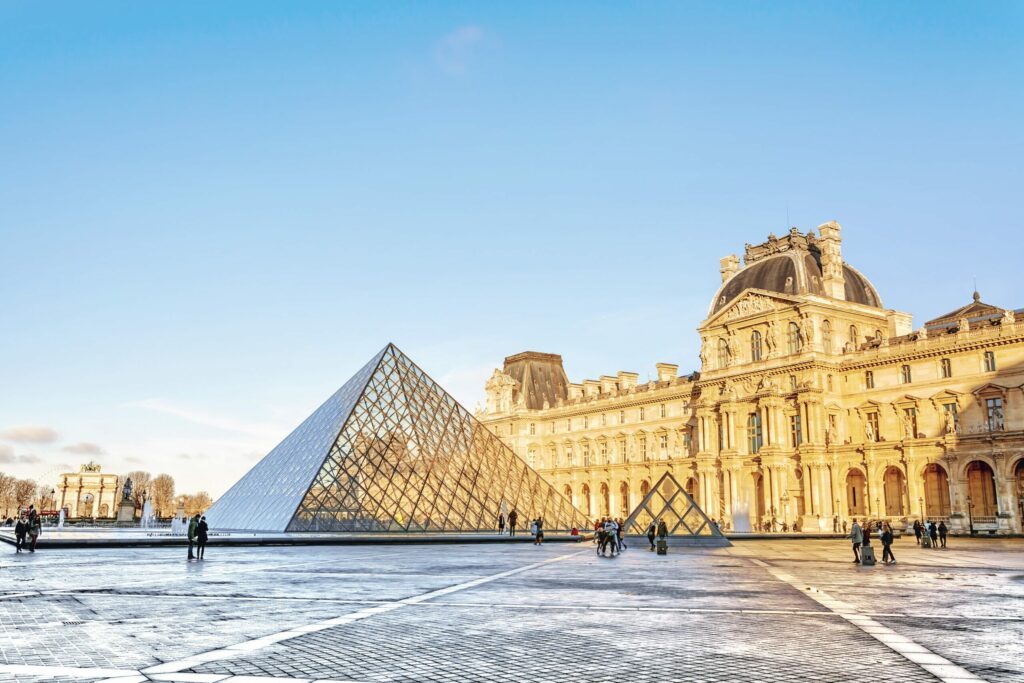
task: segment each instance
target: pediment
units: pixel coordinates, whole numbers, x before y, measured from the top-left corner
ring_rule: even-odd
[[[974,396],[979,397],[986,395],[996,395],[1005,396],[1009,388],[1004,386],[993,383],[988,383],[971,391]]]
[[[734,299],[728,306],[706,320],[702,328],[715,323],[740,319],[782,309],[788,308],[798,302],[796,298],[756,289],[748,289],[740,296]]]

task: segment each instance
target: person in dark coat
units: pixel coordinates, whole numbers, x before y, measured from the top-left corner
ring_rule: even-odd
[[[16,548],[16,553],[21,553],[26,544],[26,537],[28,529],[28,525],[24,519],[20,515],[15,526]]]
[[[657,523],[654,519],[652,521],[647,529],[647,534],[646,534],[650,544],[650,551],[655,551],[655,539],[657,532]]]
[[[883,547],[882,562],[885,564],[895,564],[896,561],[891,550],[891,546],[894,540],[894,535],[890,526],[888,523],[884,523],[882,532],[880,537]]]
[[[499,535],[503,535],[506,522],[505,516],[503,512],[499,512],[498,521],[498,529]]]
[[[937,550],[938,544],[937,542],[938,534],[937,528],[934,521],[930,521],[928,527],[928,533],[931,540],[932,548]]]
[[[195,556],[193,552],[193,548],[195,541],[197,532],[197,528],[200,521],[200,515],[198,513],[190,519],[187,530],[188,544],[188,559],[195,559]]]
[[[197,547],[197,558],[200,560],[204,559],[205,549],[208,539],[208,526],[204,515],[198,523],[196,531]]]
[[[947,543],[948,527],[946,526],[944,521],[940,521],[938,528],[938,533],[941,547],[946,548]]]
[[[518,518],[518,514],[514,508],[508,515],[508,519],[509,535],[514,537]]]
[[[919,545],[921,544],[922,530],[922,525],[919,520],[915,520],[913,525],[913,529],[915,534],[917,544]]]
[[[668,534],[667,526],[664,520],[660,520],[658,524],[658,535],[659,539],[665,539]]]
[[[34,553],[36,548],[37,542],[42,530],[41,517],[35,510],[30,507],[30,514],[28,522],[28,529],[27,529],[30,541],[29,546],[29,552]]]

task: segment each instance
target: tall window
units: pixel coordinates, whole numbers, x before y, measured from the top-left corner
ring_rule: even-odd
[[[796,354],[800,352],[802,344],[801,341],[799,327],[796,323],[791,322],[788,327],[788,350],[789,354]]]
[[[755,330],[751,335],[750,345],[751,343],[751,361],[760,361],[762,358],[762,336],[759,331]]]
[[[566,422],[566,432],[567,432],[571,431],[572,427],[571,426],[571,419],[567,419]]]
[[[984,354],[984,368],[985,372],[996,372],[996,363],[995,359],[994,352],[990,351],[986,351]]]
[[[801,415],[798,413],[789,417],[791,437],[791,446],[795,448],[801,445],[802,441],[802,426]]]
[[[822,343],[824,352],[830,354],[832,353],[832,329],[831,324],[828,320],[824,320],[822,327]]]
[[[911,368],[909,364],[905,364],[901,366],[901,371],[900,376],[902,384],[908,384],[912,382]]]
[[[665,404],[660,404],[660,418],[666,418],[667,416],[667,408]]]
[[[601,415],[601,427],[606,426],[607,422],[607,415],[603,413]]]
[[[619,424],[624,424],[625,422],[625,411],[620,409],[619,414]]]
[[[866,419],[870,427],[870,431],[871,441],[878,442],[880,438],[879,431],[879,418],[877,412],[871,412],[866,414]]]
[[[873,389],[875,385],[874,380],[873,371],[865,371],[865,387],[868,389]]]
[[[574,467],[574,457],[573,450],[571,446],[566,446],[566,462],[568,467]]]
[[[530,449],[528,452],[528,463],[531,468],[536,469],[537,467],[536,456],[537,454],[535,449]]]
[[[645,409],[644,407],[640,407],[638,413],[638,417],[639,421],[644,421],[645,419]]]
[[[855,325],[850,325],[848,333],[849,337],[849,343],[853,346],[855,350],[858,343],[858,338],[857,329]]]
[[[948,378],[952,377],[951,365],[951,361],[947,358],[943,358],[940,362],[941,370],[941,374],[942,378]]]
[[[749,414],[747,423],[748,441],[749,454],[755,454],[759,452],[763,444],[761,418],[758,412]]]
[[[994,431],[1001,431],[1004,425],[1003,400],[999,397],[986,399],[986,411],[989,430]]]
[[[955,433],[959,433],[959,419],[957,403],[953,402],[943,404],[944,416],[949,415]]]
[[[618,452],[620,459],[620,461],[624,463],[627,462],[626,454],[627,452],[627,443],[625,439],[620,439],[618,442]]]
[[[668,435],[660,435],[660,448],[663,455],[667,453],[668,449]]]
[[[529,426],[529,433],[531,436],[536,435],[536,424],[534,423],[530,423]]]
[[[798,388],[797,377],[796,375],[790,375],[789,378],[790,390],[795,392]]]
[[[724,338],[720,338],[717,343],[718,353],[718,368],[726,368],[729,364],[729,356],[728,343]]]
[[[590,452],[589,443],[585,442],[582,445],[583,463],[585,467],[589,467],[591,464],[591,459]]]
[[[828,391],[832,391],[833,389],[833,378],[831,374],[828,374],[826,378],[826,386]]]
[[[586,429],[589,427],[589,417],[584,415],[583,420],[583,428]]]
[[[640,453],[641,461],[646,462],[648,459],[647,446],[647,442],[646,437],[640,437],[638,440],[638,446]]]
[[[608,463],[608,449],[607,442],[602,441],[600,444],[600,451],[599,449],[600,457],[600,464]]]

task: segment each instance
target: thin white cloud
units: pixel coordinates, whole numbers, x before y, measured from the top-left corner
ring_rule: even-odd
[[[53,443],[59,439],[59,435],[56,430],[46,426],[36,425],[22,425],[8,428],[0,432],[0,439],[4,439],[12,442],[42,444]]]
[[[436,44],[434,50],[435,62],[442,71],[450,75],[460,75],[466,72],[472,59],[486,40],[487,36],[481,27],[474,25],[464,25],[455,29],[441,38]]]
[[[155,398],[124,404],[128,407],[139,408],[153,412],[173,416],[191,423],[233,433],[245,435],[261,439],[280,437],[280,430],[273,426],[262,424],[252,424],[174,404]]]
[[[17,464],[27,465],[38,464],[43,462],[42,458],[34,455],[16,455],[13,448],[4,444],[0,444],[0,464],[11,465],[19,465]]]
[[[104,449],[95,443],[87,442],[81,442],[63,447],[63,451],[75,454],[90,455],[101,455],[105,453]]]

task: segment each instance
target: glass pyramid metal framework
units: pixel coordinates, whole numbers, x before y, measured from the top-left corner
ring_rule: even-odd
[[[276,532],[435,532],[439,533],[496,531],[499,514],[517,510],[520,528],[539,515],[549,531],[589,527],[586,517],[392,344],[388,345],[219,499],[205,515],[212,529]]]
[[[625,522],[627,533],[641,535],[645,535],[650,524],[655,520],[665,522],[669,536],[702,537],[726,540],[719,528],[710,520],[670,472],[666,472],[653,487]]]

